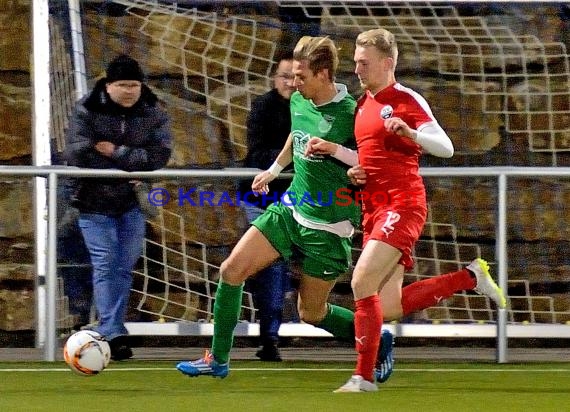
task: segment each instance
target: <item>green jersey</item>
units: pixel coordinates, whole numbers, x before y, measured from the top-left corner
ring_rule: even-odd
[[[350,183],[346,173],[348,166],[330,156],[315,155],[307,158],[304,154],[308,140],[312,137],[317,137],[355,149],[354,126],[355,100],[347,91],[346,86],[336,83],[338,93],[330,102],[318,106],[306,99],[298,92],[293,93],[290,100],[291,119],[292,123],[291,129],[293,144],[294,177],[287,193],[288,199],[284,197],[284,204],[292,207],[305,220],[322,224],[333,224],[347,220],[355,227],[359,226],[360,209],[352,199],[348,200],[347,188]]]

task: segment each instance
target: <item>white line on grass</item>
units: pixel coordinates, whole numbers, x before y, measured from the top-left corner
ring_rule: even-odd
[[[428,368],[398,368],[394,371],[401,372],[482,372],[526,372],[545,372],[570,373],[570,368],[566,369],[561,368],[553,369],[491,369],[487,368],[483,369],[452,368],[448,369]],[[353,369],[333,368],[231,368],[231,372],[238,371],[268,371],[272,372],[285,371],[304,371],[327,372],[342,372],[353,371]],[[0,373],[5,372],[72,372],[69,368],[0,368]],[[175,371],[175,367],[169,368],[160,367],[154,368],[142,367],[116,368],[112,368],[105,369],[105,372],[138,371]]]

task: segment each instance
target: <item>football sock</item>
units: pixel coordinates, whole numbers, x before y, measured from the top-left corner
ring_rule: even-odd
[[[354,375],[359,375],[370,382],[374,382],[374,369],[380,342],[380,332],[382,325],[382,309],[379,296],[375,295],[363,299],[355,300],[356,309],[354,322],[355,328],[355,346],[357,353],[357,363]]]
[[[243,284],[239,286],[230,285],[220,280],[216,293],[214,308],[214,331],[212,345],[212,352],[217,362],[222,363],[228,362],[231,349],[233,344],[234,330],[237,324],[242,301]]]
[[[402,297],[401,301],[404,317],[411,313],[431,307],[437,304],[442,300],[448,298],[458,291],[473,289],[476,285],[476,280],[466,268],[459,271],[441,275],[412,283],[402,289]]]
[[[330,304],[327,304],[327,313],[322,321],[318,324],[316,326],[325,330],[332,334],[335,338],[350,341],[352,341],[354,337],[354,313],[350,310],[346,308]]]

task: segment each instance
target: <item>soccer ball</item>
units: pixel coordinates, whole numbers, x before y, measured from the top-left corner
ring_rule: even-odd
[[[63,351],[64,360],[73,371],[84,376],[92,376],[100,373],[109,364],[111,353],[110,346],[103,336],[94,331],[88,330],[82,330],[71,335],[66,342]]]

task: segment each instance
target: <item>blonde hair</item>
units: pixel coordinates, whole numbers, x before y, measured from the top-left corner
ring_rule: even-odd
[[[327,69],[329,74],[330,80],[334,80],[339,62],[338,51],[333,41],[328,37],[319,37],[303,36],[296,45],[293,52],[293,59],[299,61],[308,60],[308,68],[315,74],[323,69]]]
[[[357,47],[374,47],[384,56],[394,58],[394,65],[396,64],[398,56],[398,49],[394,34],[385,29],[379,28],[377,29],[372,29],[361,33],[357,36],[356,43]]]

